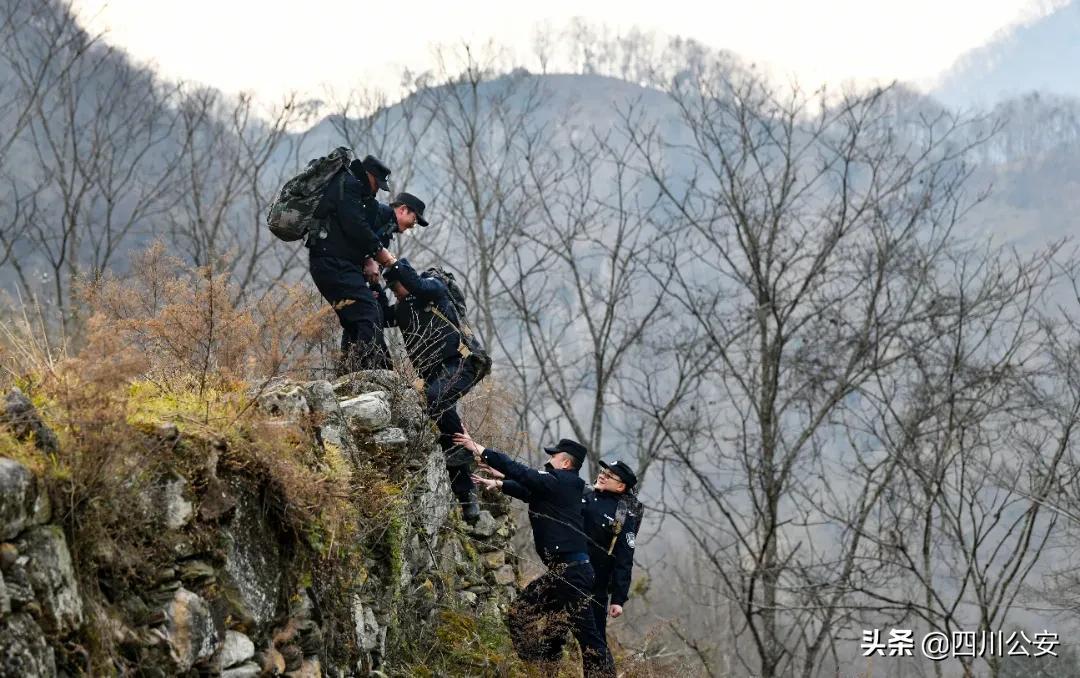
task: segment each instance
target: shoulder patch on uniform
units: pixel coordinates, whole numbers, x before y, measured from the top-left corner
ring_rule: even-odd
[[[636,536],[634,532],[627,532],[625,536],[626,537],[626,541],[628,545],[631,549],[634,549],[636,545]]]

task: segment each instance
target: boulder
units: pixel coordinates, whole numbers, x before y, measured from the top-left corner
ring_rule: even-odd
[[[4,617],[11,612],[11,600],[5,584],[2,572],[0,572],[0,618]]]
[[[49,507],[47,494],[41,490],[40,484],[32,472],[20,463],[8,458],[0,458],[0,540],[4,541],[12,539],[28,527],[46,522],[49,517]]]
[[[63,534],[59,526],[50,525],[31,528],[25,532],[17,543],[21,555],[19,560],[26,559],[25,570],[27,580],[34,593],[35,600],[41,604],[47,629],[61,634],[65,634],[79,627],[83,621],[83,607],[69,551]]]
[[[241,485],[240,480],[230,485],[230,493],[237,498],[237,505],[232,520],[223,528],[226,556],[224,569],[227,576],[226,588],[231,589],[225,593],[239,608],[234,616],[241,618],[249,618],[260,627],[270,622],[275,616],[283,574],[278,535],[271,528],[265,519],[258,499]]]
[[[256,678],[261,675],[262,671],[259,665],[253,662],[247,662],[239,666],[222,671],[221,678]]]
[[[254,643],[244,634],[229,629],[225,634],[221,649],[219,653],[220,666],[225,669],[237,666],[251,659],[255,653]]]
[[[399,428],[390,427],[377,432],[372,436],[372,440],[380,449],[393,450],[402,450],[406,448],[409,442],[403,430]]]
[[[386,428],[391,422],[391,412],[386,393],[382,391],[374,391],[340,402],[340,408],[350,427],[358,431],[373,432]]]
[[[493,575],[495,584],[502,586],[505,585],[513,585],[516,581],[516,576],[513,567],[509,565],[504,565],[494,570]]]
[[[311,412],[304,389],[299,384],[285,383],[268,389],[258,397],[257,401],[260,408],[274,416],[281,416],[294,420],[298,420]]]
[[[490,552],[481,555],[481,560],[486,570],[495,570],[506,564],[506,555],[504,551],[499,550]]]
[[[489,511],[483,510],[479,512],[479,518],[475,524],[468,527],[468,531],[471,535],[482,538],[490,538],[496,533],[501,524],[493,517]]]
[[[0,410],[0,424],[9,428],[16,437],[21,440],[32,439],[38,449],[48,453],[56,453],[59,449],[59,442],[52,430],[45,424],[31,401],[18,387],[11,389],[5,398],[3,406]]]
[[[162,519],[163,524],[169,529],[176,530],[186,525],[194,513],[194,506],[185,496],[185,489],[188,483],[184,478],[177,475],[173,475],[164,479],[160,487],[158,499],[158,512]]]
[[[354,625],[357,645],[365,651],[372,652],[379,648],[380,630],[372,608],[363,604],[361,600],[358,598],[354,600],[353,609]]]
[[[184,588],[180,588],[175,593],[173,598],[165,608],[165,628],[159,633],[168,645],[171,657],[175,663],[178,673],[188,672],[198,661],[210,658],[216,651],[220,640],[220,636],[208,604],[198,595]]]
[[[423,529],[428,537],[434,536],[445,523],[450,512],[456,504],[451,495],[448,476],[445,467],[444,458],[442,452],[436,448],[428,454],[423,471],[423,484],[417,502],[417,513],[423,522]]]
[[[0,676],[35,676],[50,677],[56,675],[54,651],[47,643],[44,633],[30,615],[25,613],[17,613],[5,618],[0,626]]]

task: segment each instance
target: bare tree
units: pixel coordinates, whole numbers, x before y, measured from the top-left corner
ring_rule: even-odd
[[[737,627],[754,651],[738,653],[745,669],[761,675],[814,675],[850,615],[850,591],[885,583],[862,565],[863,536],[897,458],[874,458],[857,437],[860,423],[846,416],[850,402],[895,388],[920,343],[945,335],[958,321],[957,309],[938,304],[936,277],[950,269],[954,226],[981,197],[963,191],[971,170],[962,160],[980,138],[976,124],[944,114],[911,122],[919,133],[897,133],[900,123],[885,91],[843,95],[836,102],[778,90],[754,74],[719,58],[685,70],[669,89],[687,130],[684,144],[663,143],[653,128],[625,124],[640,153],[642,168],[663,195],[670,216],[686,224],[686,235],[656,253],[672,263],[671,301],[717,358],[700,392],[657,424],[669,430],[664,442],[668,480],[680,490],[664,494],[670,508],[740,614]]]
[[[234,279],[237,302],[253,295],[258,298],[276,283],[295,274],[304,264],[300,256],[302,248],[285,246],[267,235],[262,220],[273,193],[289,174],[298,170],[297,154],[306,134],[293,131],[308,124],[314,115],[314,104],[290,96],[273,108],[261,109],[250,94],[243,94],[230,101],[214,89],[197,89],[185,92],[179,106],[177,176],[171,187],[175,197],[167,215],[170,238],[195,266],[209,265],[226,271]]]
[[[16,253],[17,249],[28,250],[32,247],[25,237],[24,224],[38,216],[38,197],[42,189],[42,184],[23,180],[21,164],[26,152],[18,146],[42,99],[49,95],[73,65],[98,40],[79,28],[66,3],[5,0],[0,6],[0,179],[5,184],[3,226],[0,230],[0,265],[11,262],[25,290],[29,291],[29,281]]]
[[[369,87],[354,88],[344,94],[336,93],[331,95],[331,114],[328,121],[340,138],[361,157],[367,154],[375,155],[393,170],[390,179],[395,190],[407,190],[414,185],[418,171],[423,172],[421,150],[423,142],[432,124],[433,112],[424,105],[425,89],[429,86],[427,74],[413,76],[407,72],[403,76],[406,87],[397,101],[392,101],[388,94],[380,89]]]
[[[48,93],[35,103],[32,120],[25,130],[28,159],[22,169],[25,180],[41,185],[35,218],[19,226],[47,267],[54,303],[63,324],[75,314],[68,304],[69,283],[78,275],[96,275],[108,267],[124,242],[153,233],[152,221],[167,207],[167,185],[176,168],[167,160],[175,118],[168,106],[175,89],[158,82],[153,75],[132,65],[111,48],[74,43],[68,48],[79,53]]]

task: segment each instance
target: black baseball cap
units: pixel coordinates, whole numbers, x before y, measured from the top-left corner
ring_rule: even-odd
[[[389,203],[391,208],[401,205],[405,205],[417,214],[417,223],[421,226],[428,226],[429,222],[423,217],[423,213],[426,206],[424,202],[414,195],[406,192],[402,192],[397,194],[393,202]]]
[[[615,474],[626,486],[628,490],[637,484],[637,477],[631,467],[624,462],[613,458],[601,459],[599,463],[601,467]]]
[[[581,444],[571,439],[561,439],[556,446],[543,448],[547,454],[552,455],[561,452],[568,454],[577,460],[579,464],[583,462],[587,455],[587,448]]]
[[[378,187],[385,191],[390,191],[387,180],[392,171],[377,158],[372,155],[367,155],[360,163],[360,167],[363,171],[371,173],[375,177]]]

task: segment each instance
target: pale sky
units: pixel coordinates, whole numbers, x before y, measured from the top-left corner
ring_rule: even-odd
[[[318,95],[326,85],[343,89],[363,81],[395,90],[401,66],[420,71],[431,65],[433,45],[494,40],[514,47],[532,64],[532,39],[536,26],[546,22],[560,30],[575,16],[621,31],[634,27],[664,35],[688,36],[710,46],[729,49],[783,77],[796,77],[803,85],[899,79],[927,87],[963,53],[988,41],[997,31],[1041,16],[1067,0],[723,0],[719,1],[659,0],[647,3],[612,0],[548,0],[529,7],[503,0],[397,2],[322,0],[295,2],[234,0],[74,0],[77,9],[90,29],[106,31],[106,39],[126,49],[139,60],[155,62],[166,76],[210,84],[229,92],[251,91],[266,101],[275,100],[291,89]]]

